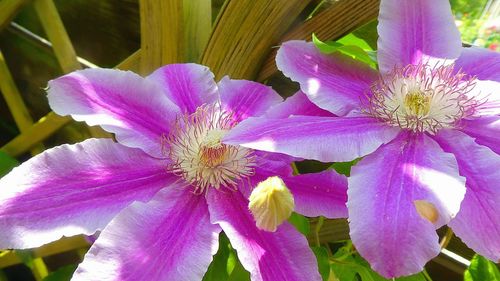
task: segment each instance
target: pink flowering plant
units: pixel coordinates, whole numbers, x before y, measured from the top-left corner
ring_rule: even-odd
[[[24,163],[0,180],[0,248],[32,248],[68,236],[102,231],[71,280],[201,280],[218,248],[218,235],[224,231],[244,268],[249,271],[252,280],[321,280],[316,259],[309,247],[306,238],[285,220],[292,210],[308,216],[346,217],[347,179],[331,170],[315,174],[292,175],[291,162],[296,159],[282,154],[263,152],[235,145],[224,144],[220,141],[230,129],[246,118],[265,115],[271,118],[284,118],[298,111],[314,115],[332,115],[314,106],[305,96],[297,96],[284,102],[271,88],[255,82],[225,78],[217,84],[208,68],[195,64],[176,64],[163,67],[144,78],[131,72],[106,69],[91,69],[74,72],[49,82],[48,97],[51,108],[58,114],[71,116],[76,120],[100,126],[115,135],[117,143],[110,139],[89,139],[80,143],[64,145],[47,150]],[[272,184],[259,187],[265,193],[255,195],[251,190],[271,177]],[[280,205],[266,208],[265,202]],[[275,193],[284,195],[272,201]],[[249,207],[249,199],[256,198]]]
[[[371,265],[373,269],[388,278],[411,274],[421,271],[426,262],[440,253],[440,246],[436,229],[446,224],[470,247],[480,254],[495,262],[500,259],[500,115],[500,54],[481,48],[464,48],[447,0],[382,0],[378,20],[378,70],[338,52],[328,55],[320,52],[313,43],[302,41],[288,41],[279,48],[276,60],[277,66],[286,76],[299,83],[301,89],[314,104],[336,115],[336,117],[294,115],[281,121],[263,117],[251,117],[240,123],[223,138],[223,143],[327,162],[341,162],[361,159],[352,169],[348,182],[348,206],[350,235],[355,248]]]

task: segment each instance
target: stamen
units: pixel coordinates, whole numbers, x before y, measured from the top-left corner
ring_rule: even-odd
[[[395,68],[387,77],[383,77],[371,87],[371,91],[367,93],[369,102],[363,106],[365,112],[391,125],[414,131],[436,133],[439,129],[455,127],[461,119],[472,115],[480,102],[467,96],[473,89],[476,83],[474,77],[469,77],[460,72],[455,72],[452,65],[446,66],[442,65],[432,67],[426,64],[410,65],[403,68]]]
[[[192,115],[184,115],[177,119],[171,133],[166,137],[162,137],[162,150],[166,151],[168,145],[168,157],[173,162],[166,168],[171,172],[181,177],[195,187],[195,193],[202,193],[206,188],[211,187],[218,189],[222,186],[234,190],[240,181],[254,174],[255,159],[252,150],[246,148],[222,144],[221,140],[228,130],[236,125],[233,114],[222,110],[218,104],[201,106]]]

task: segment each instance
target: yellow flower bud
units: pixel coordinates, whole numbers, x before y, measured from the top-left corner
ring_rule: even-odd
[[[295,207],[293,196],[281,178],[275,176],[267,178],[265,181],[260,182],[252,192],[249,199],[249,208],[256,222],[257,228],[264,230],[274,232],[281,223],[289,218]]]

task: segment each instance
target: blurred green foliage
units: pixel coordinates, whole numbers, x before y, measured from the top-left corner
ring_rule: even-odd
[[[494,263],[483,257],[479,255],[475,255],[471,261],[469,268],[465,272],[464,277],[464,281],[496,281],[500,280],[500,272],[498,268]]]
[[[472,1],[468,0],[450,0],[452,10],[456,20],[457,25],[461,33],[463,41],[477,46],[489,48],[495,50],[500,51],[499,45],[500,43],[500,33],[497,31],[499,27],[486,27],[489,14],[484,12],[484,10],[487,4],[488,0],[476,0]]]

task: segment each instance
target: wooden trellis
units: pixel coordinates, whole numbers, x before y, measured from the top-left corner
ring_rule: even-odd
[[[141,35],[141,48],[115,67],[125,70],[130,70],[146,75],[161,65],[178,62],[199,62],[210,67],[218,79],[225,75],[235,78],[265,81],[277,74],[274,58],[276,52],[274,48],[282,42],[292,39],[310,40],[313,32],[321,38],[334,40],[375,19],[378,14],[379,0],[351,0],[329,1],[322,10],[305,21],[303,14],[310,7],[321,2],[313,0],[227,0],[221,9],[214,24],[212,24],[211,1],[187,0],[139,0]],[[14,157],[18,157],[30,151],[35,154],[43,150],[42,142],[72,120],[68,117],[62,117],[51,112],[39,120],[33,121],[10,74],[0,50],[0,87],[8,106],[21,133],[5,145],[0,150]],[[52,0],[0,0],[0,31],[5,28],[19,11],[26,5],[33,5],[52,46],[55,55],[63,72],[67,73],[82,67],[78,60],[74,49]],[[89,246],[82,237],[74,237],[44,246],[34,251],[34,257],[38,258],[75,249],[84,249]],[[319,238],[322,243],[347,239],[348,229],[345,220],[333,220],[324,222]],[[15,254],[10,253],[0,257],[0,268],[22,262]],[[461,251],[467,258],[472,254],[455,237],[449,245]],[[89,128],[92,136],[109,137],[110,135],[97,128]],[[37,273],[37,278],[41,279],[45,274],[42,267],[41,272]],[[458,266],[454,270],[461,271],[463,267]],[[313,242],[317,237],[309,237]],[[312,221],[313,228],[317,221]]]

